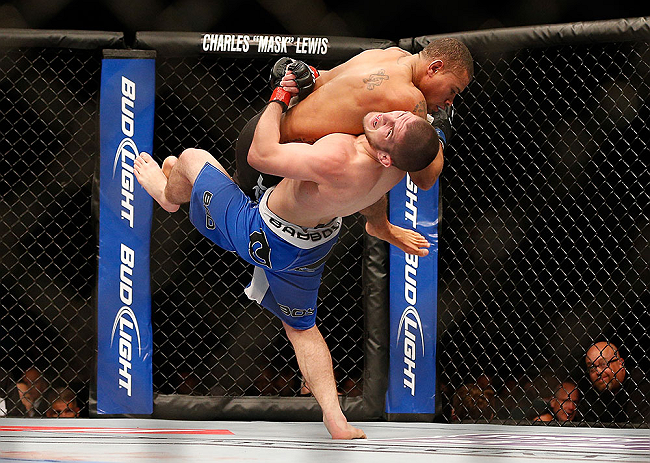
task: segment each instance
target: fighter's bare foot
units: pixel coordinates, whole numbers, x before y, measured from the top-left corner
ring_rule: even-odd
[[[168,212],[174,212],[179,209],[179,205],[169,202],[166,198],[164,193],[167,182],[167,178],[159,166],[149,154],[143,152],[134,160],[134,170],[136,178],[143,188]]]
[[[413,230],[406,229],[386,222],[387,226],[381,227],[377,227],[369,221],[365,224],[367,233],[385,241],[395,246],[406,253],[416,255],[420,257],[427,256],[429,252],[428,248],[430,244],[423,235]]]
[[[364,432],[360,429],[354,427],[349,424],[345,419],[341,422],[324,418],[323,421],[328,431],[332,437],[332,439],[365,439],[367,438]]]

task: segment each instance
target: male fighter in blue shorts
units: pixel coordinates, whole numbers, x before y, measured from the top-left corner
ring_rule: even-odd
[[[324,424],[334,439],[366,438],[363,431],[350,425],[340,409],[329,349],[315,324],[318,289],[326,258],[338,235],[342,218],[375,203],[404,177],[406,171],[419,170],[430,164],[438,152],[438,137],[432,126],[423,119],[407,111],[367,114],[363,119],[364,134],[358,136],[340,133],[327,135],[314,143],[280,143],[280,121],[289,98],[281,92],[274,92],[274,96],[259,120],[248,156],[249,164],[260,171],[284,177],[275,187],[267,190],[259,203],[251,201],[233,181],[219,162],[205,150],[187,149],[177,158],[169,156],[160,168],[150,155],[143,153],[135,161],[135,174],[141,185],[166,211],[175,212],[180,204],[190,201],[190,220],[200,232],[224,249],[237,252],[243,259],[255,265],[253,281],[246,290],[247,295],[280,318],[294,348],[300,369],[311,391],[321,407]]]

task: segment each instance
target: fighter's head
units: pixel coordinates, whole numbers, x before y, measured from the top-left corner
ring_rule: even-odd
[[[473,59],[469,50],[462,42],[452,38],[442,38],[431,41],[419,54],[419,69],[416,74],[414,83],[424,95],[427,103],[427,111],[431,113],[452,104],[455,96],[465,89],[473,77],[474,73]]]
[[[375,149],[379,162],[386,166],[393,165],[399,169],[410,172],[422,170],[434,160],[438,152],[439,142],[435,129],[423,119],[407,111],[393,111],[384,113],[374,112],[368,113],[363,119],[364,132],[371,147]]]

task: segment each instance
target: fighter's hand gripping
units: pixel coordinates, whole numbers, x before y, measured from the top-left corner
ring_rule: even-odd
[[[270,80],[270,84],[273,89],[283,85],[287,91],[298,96],[298,100],[302,100],[313,91],[315,84],[315,79],[319,76],[319,72],[313,67],[308,65],[302,61],[284,57],[275,62],[271,70]],[[288,82],[286,78],[287,71],[291,71],[296,78]]]

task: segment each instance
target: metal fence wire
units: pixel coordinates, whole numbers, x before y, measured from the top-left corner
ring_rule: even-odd
[[[572,379],[586,392],[585,351],[593,341],[606,339],[618,346],[633,385],[646,383],[632,372],[650,373],[650,318],[648,289],[650,253],[648,142],[650,59],[648,43],[633,43],[561,46],[476,56],[476,78],[456,102],[455,135],[448,150],[441,184],[443,216],[440,237],[438,376],[444,415],[451,409],[453,392],[467,383],[480,383],[490,411],[465,421],[508,420],[527,424],[546,406],[558,380]],[[62,386],[73,390],[86,414],[94,348],[93,289],[97,265],[90,204],[92,176],[98,151],[96,123],[100,64],[97,52],[60,49],[0,50],[0,268],[0,388],[9,414],[25,414],[15,386],[32,367],[38,369],[52,391],[62,396]],[[193,230],[185,209],[171,215],[155,206],[151,248],[154,392],[222,396],[301,395],[298,365],[278,322],[242,294],[252,270],[231,253],[224,253]],[[154,157],[158,162],[191,146],[209,150],[232,172],[234,168],[234,143],[241,128],[263,107],[268,96],[267,75],[274,58],[202,58],[158,58]],[[358,395],[362,389],[364,322],[361,275],[363,224],[357,215],[344,220],[345,228],[325,271],[319,301],[319,325],[332,352],[339,388],[344,395]],[[309,62],[326,70],[338,63]],[[43,389],[30,378],[31,391]],[[638,406],[649,405],[647,395]]]
[[[187,219],[187,213],[168,214],[158,209],[155,214],[152,244],[152,260],[154,344],[154,389],[161,392],[234,396],[245,395],[300,395],[301,379],[296,359],[280,323],[242,293],[252,276],[252,268],[232,253],[224,252],[195,231]],[[269,71],[276,58],[242,59],[210,56],[198,58],[158,58],[157,63],[157,99],[154,150],[156,159],[160,162],[168,155],[178,155],[187,147],[202,148],[212,153],[230,172],[234,172],[234,146],[239,133],[249,119],[263,109],[270,95],[268,84]],[[325,272],[319,298],[319,326],[331,349],[340,392],[359,395],[362,385],[364,333],[361,276],[361,258],[363,251],[363,227],[358,217],[348,217]]]
[[[0,400],[4,398],[5,410],[9,415],[39,416],[46,413],[49,394],[69,396],[63,390],[70,389],[77,397],[83,414],[87,414],[86,406],[94,349],[92,294],[95,281],[96,250],[90,213],[91,184],[97,151],[96,134],[97,95],[99,90],[100,62],[95,52],[50,48],[44,49],[28,48],[0,52],[0,380]],[[21,382],[26,388],[23,405],[15,382]]]
[[[650,247],[649,192],[650,49],[645,42],[532,49],[477,57],[476,78],[455,104],[457,135],[446,158],[442,189],[443,216],[440,238],[440,301],[438,373],[444,395],[450,400],[454,390],[469,383],[488,391],[485,412],[475,418],[484,420],[509,419],[527,423],[545,410],[560,382],[569,380],[578,386],[583,403],[577,405],[584,419],[590,410],[609,406],[587,392],[593,388],[586,379],[585,353],[593,342],[608,341],[618,347],[626,365],[628,388],[642,391],[637,407],[646,413],[643,421],[647,426],[650,395],[646,377],[650,369],[648,292]],[[616,420],[622,423],[632,420],[633,410]]]

